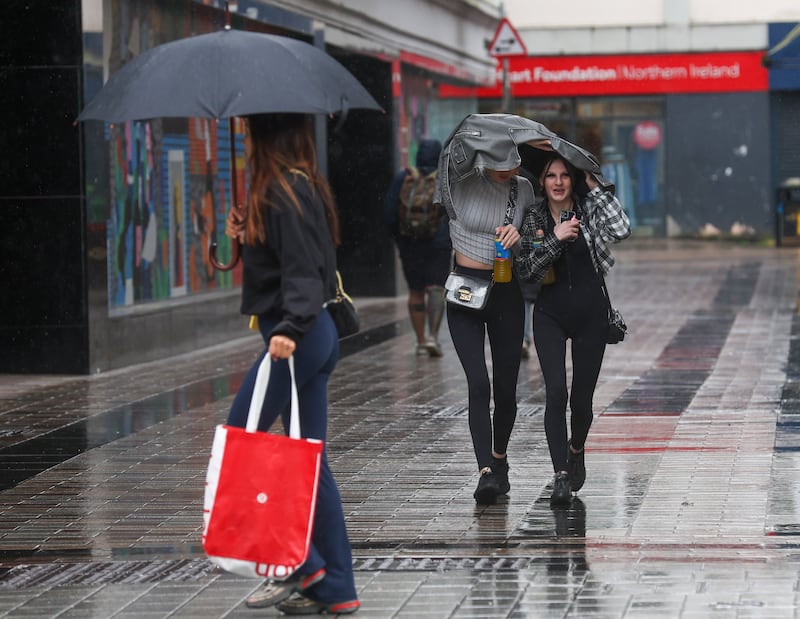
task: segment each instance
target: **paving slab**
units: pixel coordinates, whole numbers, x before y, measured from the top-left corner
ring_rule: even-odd
[[[611,297],[630,327],[626,341],[607,350],[595,398],[595,420],[587,445],[587,483],[567,509],[551,509],[548,502],[552,472],[543,429],[544,388],[535,355],[522,363],[518,384],[519,414],[509,449],[511,494],[494,506],[478,507],[471,497],[478,477],[467,424],[465,379],[444,325],[442,359],[416,356],[403,298],[355,300],[364,320],[362,332],[342,342],[342,356],[330,383],[329,460],[340,487],[352,545],[362,618],[693,617],[794,617],[800,615],[800,325],[798,318],[798,250],[711,242],[633,239],[618,246],[618,263],[608,280]],[[215,425],[224,421],[237,388],[261,348],[260,338],[244,331],[240,339],[221,346],[93,376],[0,376],[0,617],[279,617],[277,609],[249,610],[242,602],[260,583],[223,573],[207,562],[200,541],[205,468]]]

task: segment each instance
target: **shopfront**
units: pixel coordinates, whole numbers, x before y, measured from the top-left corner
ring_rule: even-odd
[[[508,75],[512,97],[509,111],[538,121],[598,155],[605,174],[616,181],[619,196],[630,215],[635,235],[658,236],[696,233],[710,224],[725,233],[737,222],[757,230],[770,230],[768,201],[757,179],[768,185],[769,156],[766,105],[767,75],[758,52],[724,52],[704,54],[668,54],[540,57],[510,57]],[[442,97],[478,96],[480,112],[501,112],[503,69],[498,67],[497,86],[484,89],[443,89]]]
[[[770,107],[771,105],[773,157],[773,187],[778,187],[788,179],[800,178],[800,23],[773,23],[768,26],[769,40],[769,50],[765,62],[769,69]]]

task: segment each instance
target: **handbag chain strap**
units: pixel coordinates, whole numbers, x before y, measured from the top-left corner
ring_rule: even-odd
[[[513,176],[510,180],[510,188],[504,221],[504,225],[507,225],[513,222],[515,213],[518,188],[517,178]]]

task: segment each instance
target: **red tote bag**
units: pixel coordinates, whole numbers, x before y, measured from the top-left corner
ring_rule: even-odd
[[[211,561],[227,571],[251,577],[285,579],[306,561],[310,548],[323,448],[323,441],[300,438],[299,407],[293,357],[289,358],[291,381],[291,419],[289,437],[256,431],[268,384],[272,360],[267,353],[259,367],[245,429],[224,425],[217,425],[212,447],[205,487],[203,548]]]

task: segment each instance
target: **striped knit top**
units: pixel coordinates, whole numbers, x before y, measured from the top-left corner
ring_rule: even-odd
[[[451,188],[452,200],[452,211],[448,209],[450,220],[450,234],[454,250],[467,257],[487,265],[493,265],[495,253],[494,239],[496,227],[503,226],[511,183],[499,183],[493,181],[477,171],[452,184]],[[519,229],[521,225],[526,211],[534,203],[534,193],[531,183],[523,177],[517,176],[518,190],[513,224]]]

